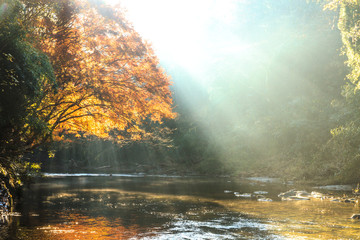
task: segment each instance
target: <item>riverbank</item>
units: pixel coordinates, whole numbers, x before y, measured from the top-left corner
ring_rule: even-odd
[[[6,189],[0,187],[0,224],[6,223],[8,220],[8,215],[10,211],[10,198]]]

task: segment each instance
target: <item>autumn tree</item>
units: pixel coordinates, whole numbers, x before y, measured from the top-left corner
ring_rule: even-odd
[[[11,128],[13,134],[21,136],[22,149],[17,149],[18,155],[10,156],[6,148],[2,148],[3,158],[10,162],[44,143],[52,140],[63,141],[69,136],[81,137],[96,136],[101,139],[110,139],[119,143],[153,137],[155,133],[150,126],[154,123],[161,124],[164,118],[173,118],[171,93],[169,89],[170,82],[169,78],[159,64],[158,60],[149,44],[142,40],[140,36],[126,20],[120,7],[111,8],[95,1],[90,2],[79,0],[23,0],[4,3],[10,8],[16,8],[17,12],[15,19],[21,29],[26,29],[26,39],[29,43],[27,48],[35,49],[31,56],[48,58],[51,64],[34,75],[34,80],[38,87],[36,97],[27,100],[21,111],[36,117],[37,124],[33,124],[32,120],[25,118],[23,122],[19,123],[19,129]],[[37,73],[34,66],[30,64],[25,67],[19,66],[20,71],[24,71],[28,68],[31,73]],[[12,56],[6,53],[2,55],[4,61],[12,62]],[[18,92],[22,97],[27,95],[23,92]],[[4,170],[10,168],[1,163]],[[3,45],[2,50],[9,46]],[[2,26],[7,27],[5,22]]]
[[[49,125],[49,133],[56,139],[61,139],[65,134],[73,134],[86,136],[95,135],[101,138],[111,138],[119,141],[127,139],[139,139],[147,134],[142,126],[150,121],[159,122],[164,118],[170,118],[174,117],[171,107],[172,102],[169,87],[169,78],[159,66],[159,62],[148,44],[144,42],[138,34],[124,18],[121,9],[113,10],[105,6],[93,4],[83,1],[73,1],[65,0],[58,2],[49,9],[38,9],[38,6],[33,6],[33,1],[25,2],[28,11],[24,13],[24,19],[33,19],[32,15],[42,16],[32,20],[33,36],[38,39],[38,48],[48,55],[53,65],[57,81],[57,88],[55,92],[49,89],[37,106],[38,113]],[[55,11],[56,17],[50,16]]]

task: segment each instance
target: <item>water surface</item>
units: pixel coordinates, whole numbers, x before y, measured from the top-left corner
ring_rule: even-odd
[[[277,196],[280,192],[288,190],[294,187],[271,181],[239,180],[227,178],[176,177],[160,176],[92,174],[64,175],[60,174],[37,180],[24,191],[22,200],[16,210],[22,215],[11,217],[9,225],[0,227],[0,239],[35,239],[39,240],[52,239],[186,239],[360,239],[360,222],[349,218],[354,213],[359,213],[359,207],[354,204],[315,200],[307,201],[281,201]],[[235,193],[251,193],[255,191],[267,191],[266,197],[273,198],[273,202],[260,202],[255,198],[236,197]],[[313,191],[309,188],[304,190]]]

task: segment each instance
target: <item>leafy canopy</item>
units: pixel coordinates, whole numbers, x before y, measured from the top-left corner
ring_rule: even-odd
[[[150,127],[161,124],[164,118],[174,118],[170,88],[170,80],[162,68],[150,45],[142,40],[140,36],[126,20],[121,8],[110,8],[96,1],[76,0],[0,0],[0,172],[0,183],[14,186],[20,172],[26,172],[31,166],[22,159],[24,154],[52,140],[64,141],[66,136],[86,137],[95,136],[101,139],[109,139],[119,142],[137,140],[154,136],[156,132]]]
[[[63,0],[59,1],[37,1],[29,0],[24,2],[25,8],[23,15],[24,23],[31,31],[29,35],[36,40],[35,45],[48,55],[54,68],[57,87],[55,92],[50,84],[43,91],[43,97],[36,105],[37,114],[48,123],[48,128],[55,140],[62,140],[66,134],[81,136],[95,135],[100,138],[121,141],[128,139],[134,140],[143,138],[148,134],[145,130],[144,125],[154,122],[161,122],[163,118],[173,118],[171,94],[169,87],[170,83],[169,78],[159,66],[159,62],[149,44],[143,41],[139,35],[125,19],[121,8],[112,9],[97,2]]]

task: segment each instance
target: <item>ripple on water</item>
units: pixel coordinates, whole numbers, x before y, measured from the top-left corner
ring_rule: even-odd
[[[136,239],[150,240],[155,239],[165,240],[166,239],[250,239],[285,239],[282,237],[271,233],[273,226],[255,220],[249,219],[239,216],[236,217],[232,216],[223,216],[223,217],[206,221],[197,221],[186,219],[178,219],[174,221],[166,226],[163,226],[160,231],[150,233],[146,233],[137,237]]]

